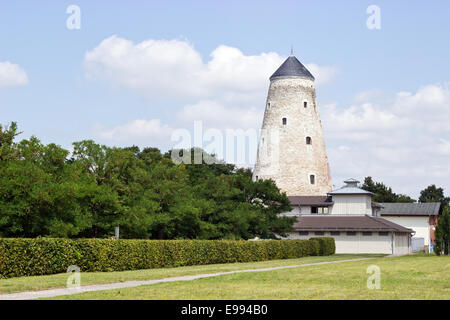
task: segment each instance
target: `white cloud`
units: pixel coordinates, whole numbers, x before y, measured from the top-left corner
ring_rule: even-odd
[[[270,75],[281,65],[285,58],[273,52],[248,56],[242,53],[239,49],[223,45],[218,46],[210,55],[210,60],[205,63],[200,54],[187,40],[146,40],[136,44],[128,40],[115,36],[111,36],[103,41],[92,50],[86,53],[84,62],[87,77],[91,79],[107,79],[117,85],[136,90],[155,99],[190,99],[194,101],[202,99],[220,99],[246,103],[251,100],[261,103],[264,99]],[[338,73],[334,67],[320,66],[312,63],[307,65],[315,76],[318,84],[327,83]]]
[[[418,198],[419,191],[433,183],[444,187],[450,194],[450,91],[438,85],[430,85],[419,88],[415,93],[401,92],[395,95],[390,101],[378,104],[370,102],[344,107],[333,104],[321,107],[321,112],[327,147],[334,182],[337,186],[341,185],[343,179],[353,177],[361,179],[370,175],[392,187],[395,191],[409,194]]]
[[[146,146],[153,146],[158,145],[162,142],[166,142],[173,129],[168,125],[162,123],[160,119],[152,119],[150,120],[138,119],[119,125],[108,128],[98,124],[93,129],[94,135],[105,141],[118,143],[121,144],[134,144]]]
[[[381,94],[380,90],[376,89],[372,89],[367,91],[361,92],[355,95],[354,99],[353,100],[354,103],[362,103],[370,101],[377,97]]]
[[[312,63],[308,64],[305,64],[305,67],[312,73],[315,78],[315,84],[317,85],[321,85],[331,81],[335,76],[339,73],[337,68],[336,67],[326,66],[320,66],[316,64]]]
[[[253,128],[257,129],[261,126],[263,113],[264,111],[262,107],[258,109],[253,107],[247,109],[238,107],[228,106],[213,100],[202,100],[195,104],[184,106],[181,111],[177,113],[177,120],[180,125],[190,125],[195,121],[201,121],[209,127],[220,129],[235,128],[246,129]]]
[[[4,62],[0,62],[0,88],[14,87],[26,85],[28,82],[28,78],[26,73],[19,65],[6,61]]]
[[[282,64],[286,57],[281,56],[274,52],[264,53],[256,55],[246,55],[237,48],[221,45],[212,51],[208,61],[204,61],[200,53],[187,40],[159,40],[149,39],[136,44],[129,40],[114,36],[110,36],[85,55],[84,65],[87,79],[109,81],[114,85],[136,91],[154,100],[164,100],[180,104],[178,110],[171,111],[170,119],[165,121],[159,119],[147,120],[142,119],[110,127],[96,126],[93,131],[97,137],[109,143],[149,145],[158,144],[167,149],[175,144],[170,138],[174,129],[193,130],[194,121],[201,121],[204,129],[217,129],[223,131],[227,129],[253,129],[257,132],[261,125],[270,75]],[[312,63],[306,65],[316,78],[316,84],[322,84],[331,81],[337,73],[336,68]]]

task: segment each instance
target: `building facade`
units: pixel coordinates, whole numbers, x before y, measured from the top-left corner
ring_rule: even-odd
[[[424,249],[430,251],[430,246],[435,245],[435,230],[440,212],[441,204],[438,202],[433,202],[429,203],[381,203],[382,208],[379,213],[380,217],[415,231],[414,238],[423,238]]]
[[[295,231],[288,234],[287,239],[308,239],[312,237],[325,236],[334,238],[336,246],[336,253],[362,253],[407,254],[411,252],[411,236],[414,230],[380,217],[380,210],[382,205],[372,202],[372,193],[358,187],[358,181],[354,179],[347,179],[343,187],[330,192],[325,196],[297,196],[289,197],[293,210],[283,214],[297,217],[297,222],[293,224]]]

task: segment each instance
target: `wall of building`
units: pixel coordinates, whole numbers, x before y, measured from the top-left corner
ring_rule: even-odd
[[[388,216],[382,215],[381,217],[385,219],[405,227],[413,230],[416,232],[412,237],[419,237],[424,238],[425,247],[430,245],[430,233],[429,216],[420,216],[416,217],[412,216]]]
[[[304,211],[302,210],[304,209],[300,209],[299,206],[295,206],[291,205],[292,209],[290,212],[284,212],[279,215],[288,216],[299,216],[301,211],[300,210]]]
[[[394,237],[395,239],[394,254],[398,254],[402,255],[410,253],[410,238],[408,234],[402,233],[395,233]]]
[[[322,126],[317,108],[314,83],[312,80],[300,78],[283,78],[271,80],[270,84],[261,132],[253,178],[264,179],[273,179],[280,189],[290,195],[324,195],[332,190],[332,185],[328,162],[322,130]],[[312,145],[306,145],[306,137],[312,137]],[[315,184],[310,184],[310,174],[315,176]],[[283,126],[282,119],[287,118],[287,124]],[[304,107],[304,102],[307,102],[307,108]]]
[[[438,215],[434,215],[429,217],[430,233],[430,238],[431,244],[435,244],[435,229],[438,223]]]
[[[372,235],[366,236],[361,232],[356,232],[356,235],[352,236],[347,235],[346,232],[340,232],[340,236],[333,235],[329,232],[325,232],[323,236],[334,238],[336,246],[336,253],[372,253],[393,254],[393,249],[392,245],[393,241],[393,235],[391,232],[386,235],[381,235],[377,232],[372,232]],[[408,235],[406,234],[397,237],[397,245],[400,247],[396,250],[400,253],[404,252],[408,254]],[[291,232],[287,238],[290,239],[308,239],[312,237],[316,237],[321,235],[315,235],[313,231],[306,236],[301,235],[297,232]],[[406,244],[404,242],[406,238]]]
[[[371,197],[367,195],[333,195],[332,197],[334,204],[331,210],[331,214],[350,215],[361,215],[363,214],[372,215],[371,201]]]

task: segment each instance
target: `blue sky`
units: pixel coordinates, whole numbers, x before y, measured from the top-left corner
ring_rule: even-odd
[[[10,62],[26,74],[27,81],[14,82],[14,75],[4,75],[3,83],[11,81],[10,85],[0,85],[0,124],[17,121],[24,137],[34,134],[45,143],[55,142],[68,148],[73,141],[89,138],[110,145],[154,145],[164,149],[171,147],[166,135],[179,126],[190,128],[193,119],[202,120],[206,126],[222,128],[259,126],[269,82],[266,75],[289,54],[291,44],[298,59],[318,72],[317,95],[334,183],[339,186],[342,180],[351,176],[361,179],[368,175],[392,185],[395,191],[408,193],[414,196],[431,182],[450,190],[450,171],[447,161],[450,157],[450,131],[444,128],[449,122],[450,41],[449,1],[163,1],[17,1],[0,0],[0,63]],[[212,80],[210,92],[191,95],[182,92],[182,88],[168,84],[170,79],[176,79],[182,63],[195,65],[197,54],[201,59],[198,69],[208,69],[208,63],[215,59],[210,55],[221,47],[238,49],[242,54],[241,60],[252,57],[256,69],[246,68],[252,87],[242,91],[238,88],[246,85],[247,75],[231,70],[231,75],[236,75],[236,82],[225,79]],[[174,40],[165,47],[182,57],[179,65],[172,60],[145,60],[145,68],[134,65],[134,59],[147,59],[134,46],[150,40],[158,44],[165,40]],[[222,117],[222,123],[210,122],[199,105],[206,102],[216,104],[216,112],[242,110],[252,122],[233,122],[238,116]],[[81,10],[81,30],[69,30],[66,26],[68,5],[78,5]],[[369,30],[366,26],[368,5],[377,5],[381,11],[381,30]],[[108,45],[121,45],[128,50],[124,58],[126,63],[108,56]],[[217,63],[236,52],[224,49],[217,52]],[[142,83],[132,84],[126,79],[137,74]],[[141,129],[143,134],[127,136],[127,132]],[[270,64],[268,71],[260,72],[262,63]],[[145,83],[161,85],[154,92]],[[193,61],[183,57],[191,53]],[[101,45],[105,39],[112,39],[109,43]],[[186,112],[194,116],[186,120]],[[89,61],[87,52],[94,53]],[[213,77],[218,73],[204,73]],[[204,79],[196,85],[208,83]],[[270,59],[262,54],[273,54]]]

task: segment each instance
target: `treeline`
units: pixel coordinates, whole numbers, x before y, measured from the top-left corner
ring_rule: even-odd
[[[376,202],[393,203],[411,203],[418,202],[422,203],[431,202],[441,202],[441,209],[444,209],[450,205],[450,197],[446,197],[444,193],[444,189],[436,186],[434,184],[427,187],[421,191],[418,201],[412,198],[407,195],[394,193],[391,188],[380,182],[374,182],[371,176],[365,178],[361,188],[370,192],[374,193],[372,200]]]
[[[278,213],[290,210],[289,200],[272,181],[252,181],[250,169],[238,169],[233,165],[224,163],[208,164],[173,164],[169,152],[163,155],[157,148],[145,148],[141,150],[135,146],[127,148],[106,147],[89,140],[74,143],[72,152],[52,143],[45,145],[38,138],[34,137],[17,142],[18,129],[15,122],[7,126],[0,126],[0,237],[33,237],[42,236],[79,238],[104,238],[113,236],[115,227],[120,227],[121,238],[166,239],[188,238],[193,239],[247,239],[256,237],[271,238],[276,234],[281,234],[292,229],[293,218],[279,217]]]

